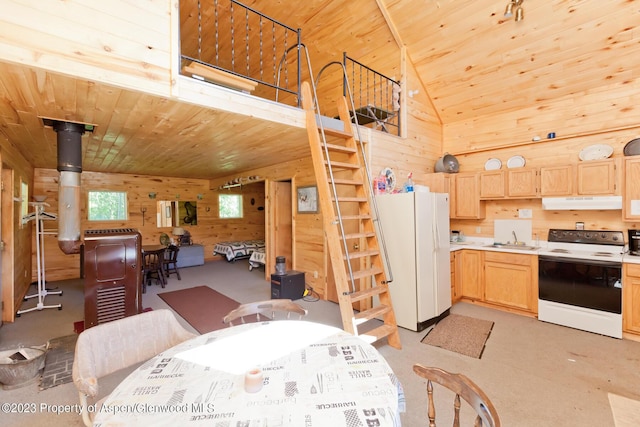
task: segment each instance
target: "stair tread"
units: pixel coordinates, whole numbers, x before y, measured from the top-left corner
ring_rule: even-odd
[[[358,151],[355,148],[336,144],[331,144],[327,143],[326,146],[329,151],[333,151],[338,152],[354,154]]]
[[[368,202],[368,199],[365,197],[351,197],[341,196],[343,197],[338,197],[338,201],[341,202],[360,202],[358,203]],[[335,201],[335,198],[332,198],[333,201]]]
[[[376,318],[381,316],[386,313],[392,310],[389,306],[382,304],[360,312],[355,315],[356,320],[368,320]]]
[[[364,220],[373,218],[368,214],[360,214],[358,215],[342,215],[341,217],[343,221],[346,220]]]
[[[360,258],[370,256],[380,255],[380,251],[378,250],[365,250],[363,251],[357,251],[349,252],[349,258],[352,259]],[[346,255],[342,258],[346,259]]]
[[[374,342],[386,337],[388,337],[393,334],[397,332],[397,327],[392,325],[384,324],[383,325],[363,333],[359,333],[358,336],[368,342]]]
[[[383,270],[379,268],[373,267],[373,268],[355,271],[352,272],[354,280],[355,280],[375,275],[380,274],[384,271]]]
[[[376,286],[374,287],[359,291],[350,294],[350,298],[352,302],[360,301],[373,296],[380,295],[388,291],[387,287]]]
[[[340,178],[334,178],[333,181],[334,184],[343,185],[355,185],[353,186],[360,185],[364,185],[364,182],[361,180],[346,179]],[[331,180],[328,181],[331,182]]]
[[[352,133],[336,129],[327,127],[323,128],[325,134],[328,135],[341,138],[348,139],[353,137]],[[320,130],[319,126],[318,129]]]
[[[331,164],[332,168],[357,169],[360,169],[360,165],[346,162],[332,161]],[[325,165],[328,165],[328,163],[325,159]]]
[[[364,232],[360,233],[351,233],[345,234],[345,240],[352,239],[357,239],[361,238],[374,237],[376,233],[372,232]]]

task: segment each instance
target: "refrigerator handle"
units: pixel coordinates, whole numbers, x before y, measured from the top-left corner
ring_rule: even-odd
[[[434,215],[432,223],[432,228],[433,234],[432,232],[433,245],[434,251],[438,251],[436,250],[439,249],[440,235],[439,237],[440,230],[438,226],[437,217],[434,211]]]

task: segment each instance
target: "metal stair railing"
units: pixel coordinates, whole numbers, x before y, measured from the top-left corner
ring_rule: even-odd
[[[365,187],[367,187],[368,198],[374,214],[372,220],[374,224],[379,223],[375,228],[382,251],[387,269],[388,275],[386,283],[392,283],[393,277],[390,261],[388,255],[383,231],[380,225],[380,217],[373,190],[372,174],[368,162],[357,118],[355,116],[355,126],[358,145],[360,149],[361,159],[365,169]],[[342,217],[338,200],[338,196],[329,154],[324,127],[322,120],[318,120],[322,139],[323,147],[328,164],[331,181],[331,186],[336,208],[339,225],[347,262],[352,292],[355,292],[355,284],[349,249],[345,238],[346,234],[344,228]],[[323,72],[329,67],[333,65],[337,65],[341,67],[345,81],[346,92],[350,95],[347,97],[351,107],[351,111],[355,111],[354,101],[351,89],[346,78],[347,74],[345,66],[342,62],[334,61],[325,65],[320,71],[314,82],[311,85],[313,91],[315,110],[318,118],[322,117],[317,95],[316,88]]]

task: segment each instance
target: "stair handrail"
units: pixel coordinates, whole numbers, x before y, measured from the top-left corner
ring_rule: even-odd
[[[345,235],[340,206],[337,200],[337,191],[334,180],[333,171],[323,124],[321,120],[316,119],[316,123],[319,124],[319,129],[322,136],[322,143],[325,156],[327,160],[333,196],[334,196],[339,228],[347,261],[348,272],[351,283],[352,292],[355,292],[355,283],[352,265],[349,256],[349,250]],[[308,69],[311,77],[310,85],[312,90],[314,111],[319,119],[321,114],[316,87],[316,81],[313,80],[313,74],[312,67],[307,47],[304,43],[299,43],[298,45],[292,46],[284,52],[278,65],[277,82],[279,82],[281,68],[286,58],[287,53],[292,49],[302,47],[304,51]],[[276,102],[278,98],[278,92],[276,89]],[[318,77],[323,73],[321,69]],[[300,105],[300,99],[297,104]],[[359,135],[359,130],[357,130]]]
[[[373,188],[373,184],[371,180],[372,176],[360,131],[357,115],[354,114],[355,126],[358,144],[365,169],[365,178],[367,190],[374,214],[372,220],[374,224],[378,223],[374,230],[379,235],[379,239],[388,274],[386,284],[393,282],[393,275],[380,218],[379,212]],[[316,90],[318,83],[323,72],[329,67],[333,65],[337,65],[341,68],[346,85],[351,112],[355,112],[355,106],[353,98],[353,94],[348,81],[346,67],[342,62],[336,61],[332,61],[323,66],[316,77],[315,82],[311,84],[314,92],[314,103],[319,104]],[[339,203],[337,203],[337,191],[333,179],[332,168],[328,167],[331,175],[332,189],[336,203],[342,236],[345,248],[353,291],[355,286],[349,255],[349,250],[347,245],[339,207]],[[322,120],[320,120],[320,129],[322,133],[324,149],[329,163],[330,164],[326,139]],[[319,105],[316,108],[318,116],[321,117],[320,109]]]

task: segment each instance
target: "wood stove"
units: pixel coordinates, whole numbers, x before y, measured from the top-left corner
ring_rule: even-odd
[[[86,230],[84,236],[85,314],[85,329],[100,324],[137,314],[141,311],[142,260],[141,255],[141,236],[137,229],[118,229]]]

